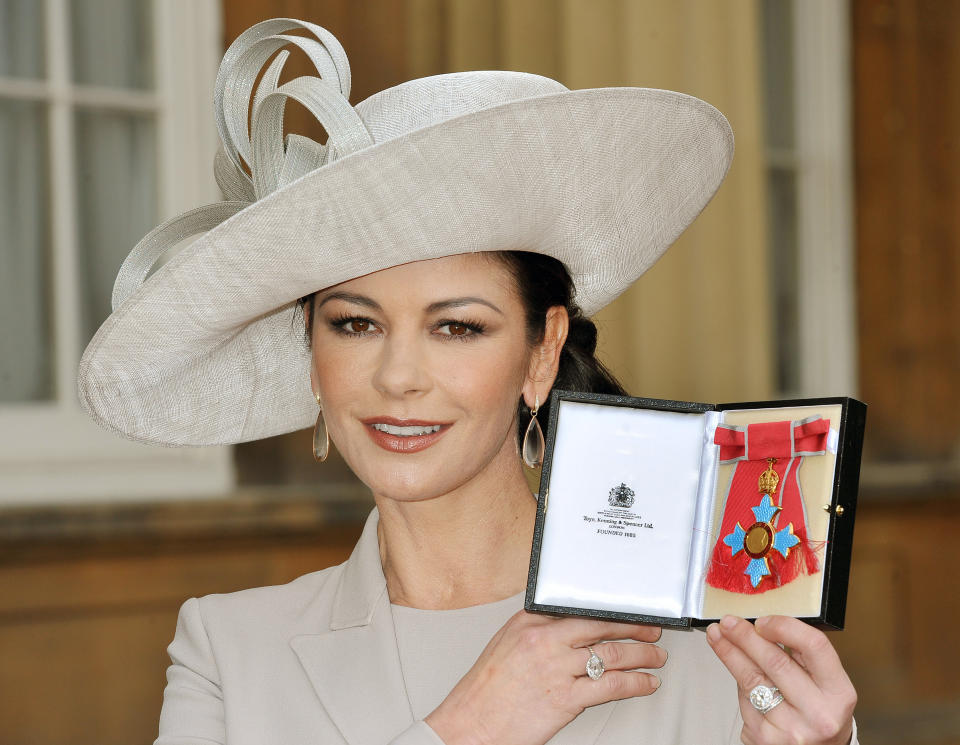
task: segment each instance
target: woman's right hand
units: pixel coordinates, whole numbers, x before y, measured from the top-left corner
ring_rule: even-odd
[[[520,611],[508,620],[490,641],[473,666],[438,707],[424,719],[447,745],[542,745],[587,707],[613,700],[649,695],[659,687],[659,678],[635,668],[661,668],[666,660],[666,651],[653,643],[661,637],[660,627],[570,617],[560,618]],[[604,662],[605,672],[596,682],[585,674],[590,645]]]

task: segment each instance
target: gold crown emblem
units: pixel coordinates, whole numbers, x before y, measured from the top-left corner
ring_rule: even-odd
[[[776,458],[767,458],[768,466],[766,470],[760,475],[758,484],[760,493],[772,495],[776,493],[779,483],[779,477],[772,465],[776,462]]]

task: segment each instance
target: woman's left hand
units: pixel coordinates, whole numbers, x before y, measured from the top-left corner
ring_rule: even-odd
[[[853,712],[857,699],[856,692],[831,643],[824,633],[795,618],[783,616],[767,616],[757,619],[755,624],[734,616],[727,616],[718,624],[711,624],[707,631],[708,640],[714,651],[738,682],[741,715],[744,722],[741,738],[746,745],[776,745],[801,742],[813,745],[849,745],[853,729]],[[785,700],[764,714],[754,708],[749,699],[750,691],[757,685],[776,686]],[[780,644],[790,648],[791,654],[784,650]]]

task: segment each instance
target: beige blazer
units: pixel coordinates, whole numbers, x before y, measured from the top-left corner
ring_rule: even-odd
[[[379,514],[373,509],[350,559],[340,565],[305,575],[287,584],[187,599],[180,609],[175,636],[167,648],[172,664],[168,667],[157,745],[445,745],[427,724],[413,719],[401,671],[388,595],[380,561],[376,530]],[[701,631],[665,631],[661,643],[671,654],[661,674],[662,686],[651,696],[589,708],[551,740],[551,744],[649,745],[670,743],[698,745],[738,743],[741,724],[734,682],[710,650]]]

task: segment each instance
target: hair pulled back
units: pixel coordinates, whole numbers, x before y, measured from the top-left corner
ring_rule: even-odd
[[[598,335],[596,325],[584,315],[575,301],[575,286],[564,264],[551,256],[525,251],[503,251],[490,254],[505,265],[513,276],[526,316],[527,340],[532,347],[544,340],[547,310],[558,305],[566,309],[569,319],[568,334],[560,355],[558,372],[553,387],[562,390],[622,395],[628,394],[612,374],[595,356]],[[522,396],[518,404],[519,436],[523,436],[531,418]],[[550,414],[549,397],[541,403],[537,417],[546,432]]]
[[[500,261],[513,277],[525,315],[527,341],[531,348],[544,340],[547,310],[557,306],[566,308],[569,320],[568,334],[560,356],[558,373],[552,387],[563,390],[622,395],[627,395],[622,386],[596,357],[597,329],[594,323],[584,315],[575,301],[575,286],[564,264],[551,256],[525,251],[499,251],[490,253],[491,260]],[[520,438],[524,435],[530,420],[530,412],[521,396],[518,405],[518,431]],[[545,432],[550,420],[549,394],[540,405],[538,419]],[[314,293],[298,300],[298,312],[312,311]],[[312,319],[312,312],[306,312],[305,341],[310,346]]]

